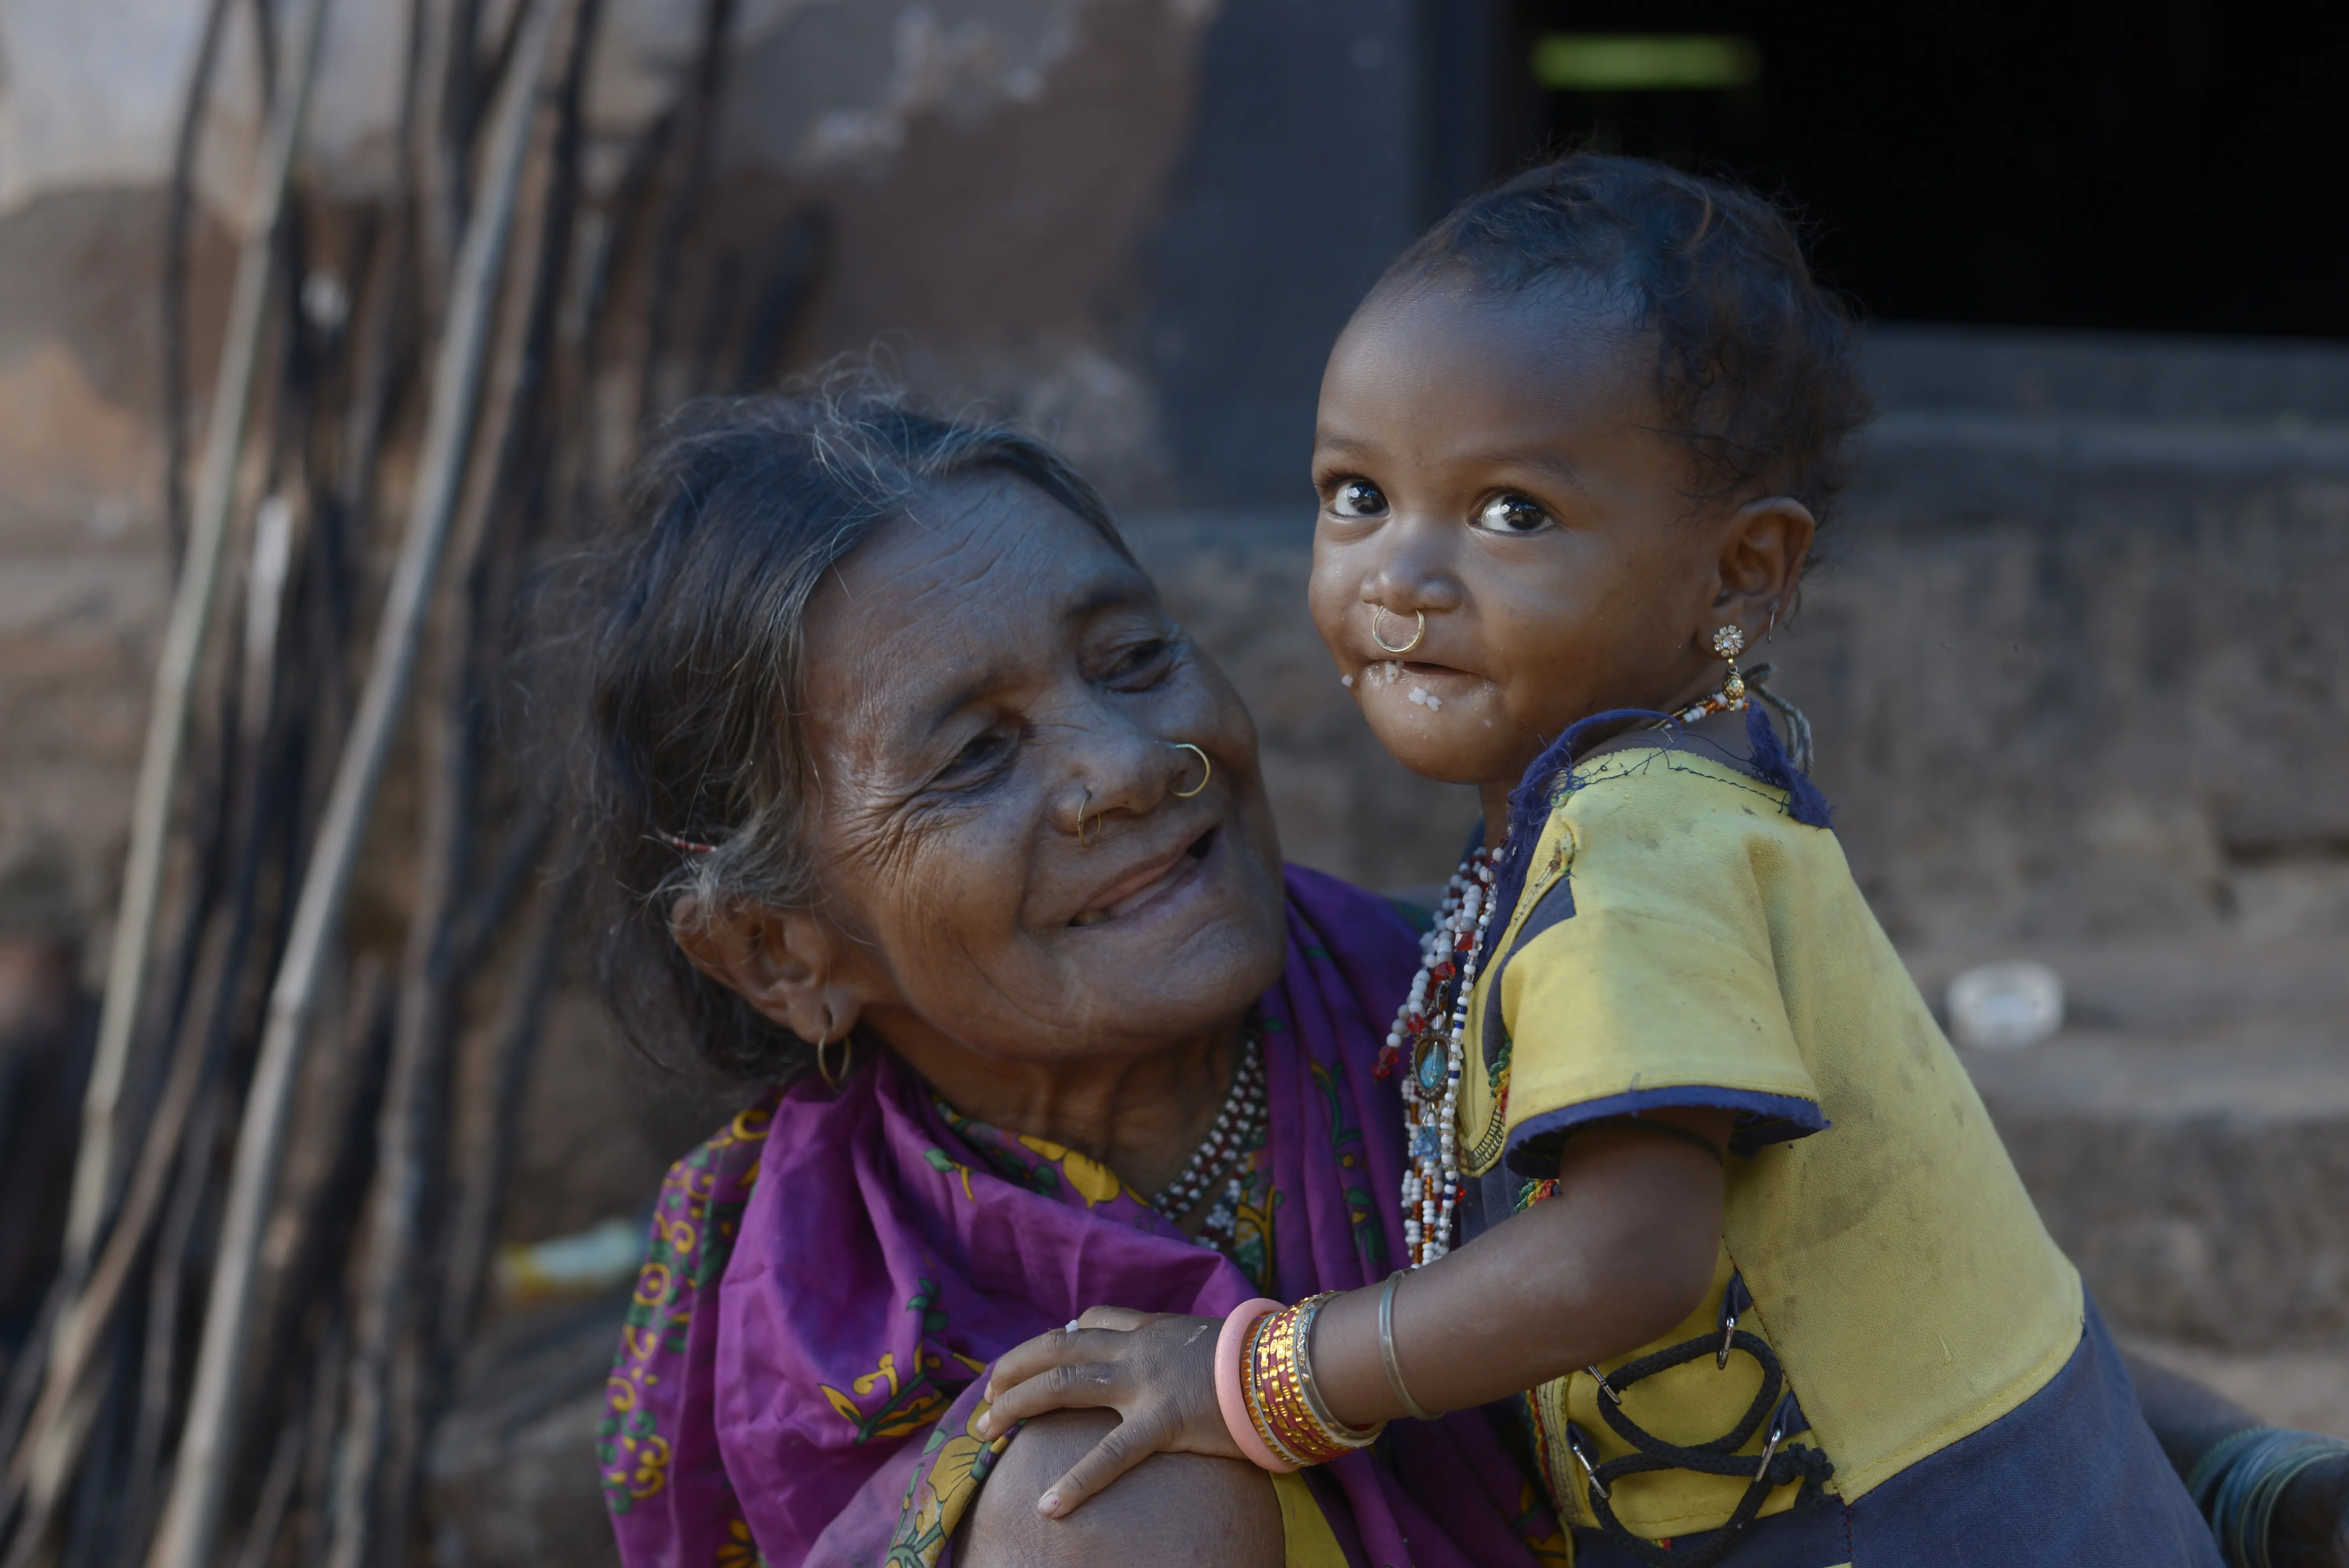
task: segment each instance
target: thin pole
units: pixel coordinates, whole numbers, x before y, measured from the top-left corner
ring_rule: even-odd
[[[484,197],[467,224],[452,277],[450,313],[435,369],[416,493],[380,623],[367,682],[347,740],[290,929],[240,1130],[190,1406],[164,1524],[150,1563],[156,1568],[202,1568],[212,1556],[233,1470],[261,1240],[279,1176],[300,1057],[366,824],[412,678],[422,622],[455,507],[481,391],[482,361],[558,0],[532,0],[511,77],[503,84],[489,140]]]
[[[243,238],[186,556],[177,583],[160,655],[133,807],[131,840],[84,1111],[65,1243],[68,1269],[85,1264],[104,1216],[114,1177],[116,1121],[151,949],[174,796],[185,748],[195,677],[217,595],[221,565],[275,271],[275,242],[317,61],[326,0],[304,0],[295,18],[293,85],[270,123],[256,210]]]

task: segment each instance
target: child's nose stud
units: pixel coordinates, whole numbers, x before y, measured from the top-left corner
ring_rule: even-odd
[[[1408,653],[1416,647],[1423,637],[1425,622],[1424,612],[1415,612],[1415,630],[1410,640],[1402,645],[1389,645],[1381,634],[1380,628],[1384,615],[1388,613],[1383,605],[1373,605],[1372,639],[1381,649],[1393,655]]]

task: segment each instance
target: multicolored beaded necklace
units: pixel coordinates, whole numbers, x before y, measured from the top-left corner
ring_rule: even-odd
[[[1479,846],[1464,858],[1448,883],[1432,928],[1422,939],[1423,962],[1379,1055],[1376,1074],[1386,1077],[1407,1051],[1410,1066],[1401,1083],[1409,1166],[1402,1182],[1402,1212],[1409,1266],[1422,1267],[1449,1253],[1454,1214],[1464,1191],[1458,1160],[1457,1099],[1464,1059],[1468,1009],[1492,915],[1495,864],[1510,847],[1506,839],[1497,853]],[[1714,713],[1742,711],[1748,702],[1748,686],[1733,661],[1744,644],[1742,632],[1725,625],[1714,635],[1713,647],[1730,664],[1723,687],[1659,723],[1691,723]]]
[[[1423,962],[1380,1054],[1377,1072],[1383,1077],[1407,1049],[1410,1066],[1401,1083],[1409,1166],[1401,1186],[1405,1248],[1412,1267],[1432,1263],[1448,1253],[1452,1218],[1462,1191],[1458,1167],[1456,1116],[1458,1088],[1464,1062],[1467,1008],[1485,932],[1491,918],[1495,855],[1481,846],[1465,857],[1449,882],[1433,924],[1422,940]]]

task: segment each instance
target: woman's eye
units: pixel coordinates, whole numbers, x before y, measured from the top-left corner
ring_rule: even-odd
[[[1168,639],[1154,638],[1135,645],[1121,652],[1111,660],[1105,677],[1111,681],[1129,681],[1152,675],[1163,665],[1172,645]]]
[[[1335,490],[1330,504],[1333,514],[1340,517],[1358,518],[1380,516],[1387,511],[1387,500],[1377,486],[1367,480],[1358,479],[1342,481]]]
[[[1499,533],[1522,534],[1538,531],[1552,521],[1549,515],[1539,504],[1522,495],[1502,495],[1485,503],[1477,515],[1476,526]]]
[[[961,778],[980,770],[1000,757],[1009,747],[1009,738],[999,731],[989,730],[974,737],[959,749],[944,771],[944,778]]]

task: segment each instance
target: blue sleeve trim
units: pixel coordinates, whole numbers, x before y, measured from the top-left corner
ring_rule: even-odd
[[[1531,1118],[1510,1132],[1504,1161],[1511,1171],[1530,1180],[1555,1176],[1559,1152],[1567,1140],[1590,1124],[1632,1117],[1662,1109],[1730,1109],[1737,1113],[1730,1141],[1730,1152],[1748,1157],[1769,1144],[1795,1140],[1826,1130],[1832,1125],[1815,1102],[1800,1098],[1694,1084],[1631,1091],[1578,1103]]]
[[[1758,777],[1787,791],[1788,811],[1795,820],[1811,827],[1832,830],[1832,810],[1808,776],[1795,767],[1778,739],[1759,699],[1747,704],[1746,731],[1754,751],[1752,765]]]

